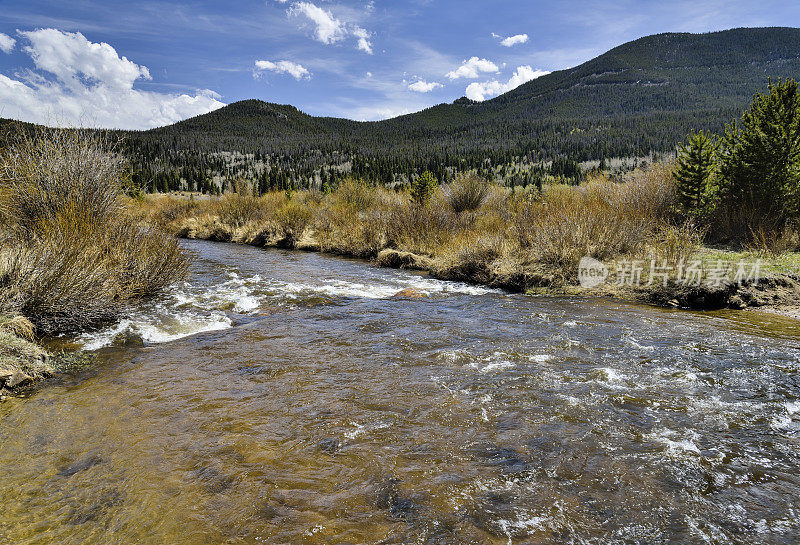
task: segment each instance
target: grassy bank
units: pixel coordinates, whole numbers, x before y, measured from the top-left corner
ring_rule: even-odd
[[[187,267],[187,259],[172,234],[161,231],[129,214],[123,197],[125,185],[125,162],[101,136],[81,131],[44,131],[5,135],[0,161],[0,316],[15,316],[31,326],[25,335],[5,327],[0,334],[0,349],[6,369],[22,370],[35,379],[53,370],[47,366],[31,367],[25,358],[37,350],[30,343],[34,336],[49,336],[92,328],[115,319],[139,301],[157,293],[183,275]],[[5,325],[17,322],[3,318]]]
[[[133,205],[138,216],[180,236],[291,248],[312,248],[343,255],[377,259],[387,249],[418,256],[433,275],[491,284],[506,282],[522,290],[532,285],[566,283],[575,280],[579,260],[587,254],[602,260],[625,255],[659,255],[693,250],[693,239],[674,241],[676,229],[668,219],[674,195],[666,166],[633,175],[637,178],[629,183],[616,183],[599,177],[579,187],[549,186],[542,192],[512,192],[472,177],[464,177],[447,186],[436,188],[424,203],[414,199],[412,192],[390,190],[356,181],[346,181],[328,194],[309,192],[274,192],[257,198],[244,190],[218,198],[197,199],[160,196]]]
[[[676,213],[677,193],[670,165],[656,165],[615,182],[600,175],[579,186],[545,186],[542,191],[514,191],[489,184],[474,177],[461,177],[451,184],[433,189],[422,203],[414,191],[396,191],[350,179],[328,193],[304,192],[276,192],[257,197],[241,186],[238,192],[216,198],[164,195],[130,203],[135,216],[182,237],[317,251],[375,260],[383,266],[424,270],[436,278],[482,284],[514,291],[595,294],[679,307],[714,308],[775,305],[770,289],[755,291],[752,281],[732,282],[737,264],[747,261],[748,268],[758,260],[768,286],[777,276],[793,282],[786,274],[797,259],[796,254],[775,254],[755,247],[743,253],[704,248],[703,233]],[[710,277],[724,258],[730,278],[720,282],[686,286],[676,279],[651,281],[649,267],[651,263],[692,264]],[[579,262],[587,256],[605,263],[609,269],[607,281],[593,289],[579,286]],[[642,269],[638,285],[618,279],[623,263],[639,263]],[[794,289],[787,289],[780,297],[793,300]]]

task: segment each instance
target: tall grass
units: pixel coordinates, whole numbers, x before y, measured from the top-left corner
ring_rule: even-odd
[[[0,156],[0,209],[7,222],[3,227],[0,242],[0,310],[5,313],[19,313],[31,319],[41,336],[92,327],[116,317],[132,302],[156,294],[186,273],[188,260],[173,236],[127,213],[121,199],[124,161],[101,137],[81,131],[42,131],[32,134],[17,135]]]
[[[695,250],[700,234],[690,225],[680,225],[674,218],[675,191],[670,165],[657,165],[647,170],[636,172],[617,182],[599,176],[580,186],[546,186],[543,191],[511,191],[472,177],[436,189],[426,204],[417,203],[408,192],[399,192],[353,180],[344,181],[327,196],[296,191],[288,202],[283,192],[256,197],[233,195],[214,200],[198,201],[197,207],[173,223],[173,230],[187,233],[187,224],[199,238],[208,238],[216,228],[230,233],[233,240],[260,244],[294,246],[302,236],[324,251],[360,257],[376,257],[384,248],[420,255],[438,276],[488,283],[500,276],[551,278],[568,282],[576,280],[578,261],[586,255],[608,261],[627,256],[683,256]],[[267,233],[271,236],[257,236],[253,233]]]

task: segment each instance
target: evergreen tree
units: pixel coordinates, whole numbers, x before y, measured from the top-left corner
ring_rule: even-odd
[[[749,216],[761,222],[768,221],[779,224],[797,217],[800,192],[800,94],[797,81],[787,80],[776,84],[770,83],[768,93],[756,93],[752,106],[743,116],[740,126],[735,124],[729,126],[723,139],[719,167],[721,183],[720,190],[721,196],[728,209],[743,208],[749,212]]]
[[[437,185],[437,181],[434,175],[430,171],[426,171],[412,182],[411,191],[412,199],[418,204],[425,207],[429,202]]]
[[[674,177],[677,183],[678,197],[679,206],[682,213],[689,216],[697,216],[706,211],[707,195],[709,184],[715,169],[715,154],[717,145],[712,135],[704,131],[692,132],[688,138],[687,144],[681,147],[674,172]]]

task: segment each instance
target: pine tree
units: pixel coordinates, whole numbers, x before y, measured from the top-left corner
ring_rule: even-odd
[[[707,196],[709,185],[715,169],[715,156],[717,144],[712,135],[704,131],[692,132],[688,138],[687,144],[681,147],[673,175],[677,183],[678,199],[681,212],[688,216],[698,216],[706,212]]]
[[[412,181],[411,194],[412,198],[418,205],[425,206],[429,203],[437,185],[437,181],[434,175],[430,171],[426,171],[416,179]]]
[[[797,217],[800,194],[800,94],[797,81],[787,80],[776,84],[770,83],[768,94],[758,93],[755,97],[751,108],[744,114],[740,125],[733,125],[729,127],[723,140],[719,169],[723,183],[720,189],[722,198],[729,209],[742,208],[750,212],[749,216],[763,223],[770,222],[778,224]]]

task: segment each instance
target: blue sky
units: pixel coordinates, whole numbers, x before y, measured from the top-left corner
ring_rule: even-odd
[[[363,120],[380,119],[414,111],[466,95],[478,100],[488,99],[544,73],[577,65],[622,43],[649,34],[672,31],[702,32],[744,26],[800,26],[800,2],[793,0],[736,1],[700,0],[601,0],[412,0],[403,2],[384,0],[285,0],[172,2],[0,0],[0,116],[53,124],[143,128],[166,124],[248,97],[295,105],[307,113]]]

